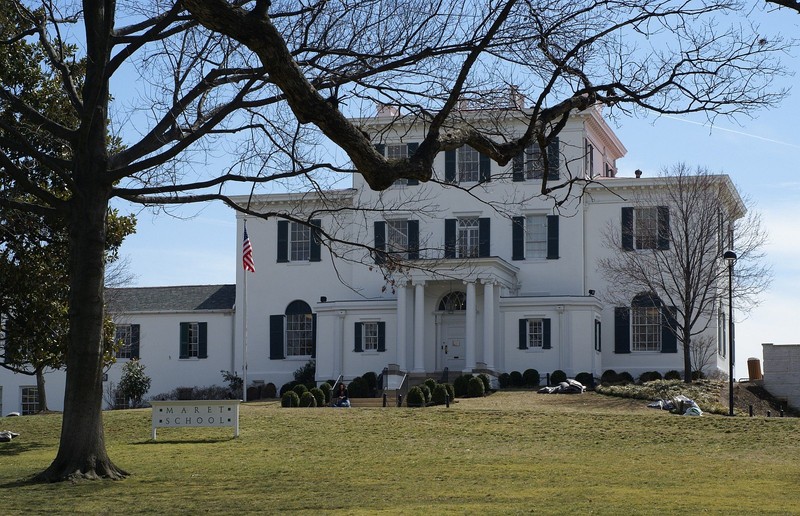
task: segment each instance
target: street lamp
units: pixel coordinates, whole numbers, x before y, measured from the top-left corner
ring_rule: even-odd
[[[734,416],[734,353],[735,345],[733,311],[732,294],[733,286],[733,268],[737,258],[736,253],[729,249],[722,255],[728,267],[729,285],[728,295],[729,307],[729,415]]]

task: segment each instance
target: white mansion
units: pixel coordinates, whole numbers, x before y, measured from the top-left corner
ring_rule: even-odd
[[[237,262],[236,285],[192,286],[117,289],[108,296],[124,344],[119,362],[110,368],[108,380],[117,383],[124,358],[139,355],[153,381],[150,395],[181,387],[222,384],[221,370],[242,372],[246,356],[248,382],[287,383],[295,370],[314,358],[318,382],[343,376],[345,380],[387,367],[439,378],[443,371],[501,373],[535,368],[543,375],[561,369],[571,377],[585,371],[599,377],[606,369],[631,372],[683,370],[682,349],[666,326],[671,312],[650,296],[634,296],[626,306],[615,306],[608,295],[613,289],[598,270],[598,262],[617,250],[608,247],[608,233],[616,231],[626,249],[670,249],[669,240],[658,232],[669,220],[670,206],[637,206],[638,201],[659,190],[665,179],[656,177],[616,178],[617,161],[626,150],[595,108],[572,116],[549,149],[551,182],[572,178],[594,180],[578,185],[561,207],[541,195],[542,159],[533,149],[503,168],[467,146],[439,154],[434,168],[435,182],[402,181],[383,192],[372,192],[356,173],[351,188],[321,192],[259,195],[250,200],[251,210],[290,213],[295,220],[247,217],[246,225],[255,261],[255,273],[245,272]],[[360,121],[365,131],[376,135],[376,147],[389,158],[406,156],[422,138],[422,128],[403,124],[387,114]],[[35,379],[0,370],[0,413],[26,410],[35,395]],[[727,176],[714,176],[726,198],[731,199],[729,213],[721,214],[721,239],[734,218],[742,215],[738,195]],[[726,368],[724,322],[714,317],[706,333],[717,343],[716,368]],[[60,410],[61,372],[47,374],[50,408]],[[246,217],[237,213],[237,247],[241,247]],[[512,134],[523,126],[510,115],[501,125]],[[482,119],[479,112],[472,115],[474,124],[499,122]],[[307,220],[320,229],[319,233],[296,220]]]

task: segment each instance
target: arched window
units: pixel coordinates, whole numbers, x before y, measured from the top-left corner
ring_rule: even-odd
[[[285,312],[286,320],[286,356],[310,356],[313,354],[314,342],[314,318],[310,306],[305,302],[301,300],[295,300],[288,305]]]
[[[459,291],[447,293],[443,298],[442,297],[437,310],[447,312],[462,311],[466,311],[466,293]]]

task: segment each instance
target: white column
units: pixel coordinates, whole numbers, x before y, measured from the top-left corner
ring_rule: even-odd
[[[465,356],[466,360],[464,372],[471,372],[476,366],[476,302],[475,295],[476,291],[474,282],[466,282],[466,326],[465,330],[466,350]]]
[[[487,369],[494,369],[495,326],[495,299],[494,292],[495,286],[493,281],[489,280],[484,280],[484,294],[483,317],[483,342],[484,362]]]
[[[424,330],[425,326],[424,293],[425,282],[415,283],[414,306],[414,356],[413,360],[414,366],[413,372],[425,372],[424,361]]]
[[[400,370],[406,370],[407,345],[407,289],[404,282],[397,287],[397,308],[396,312],[397,336],[397,355],[396,359]]]
[[[334,356],[335,366],[334,370],[336,377],[344,373],[344,348],[345,350],[344,338],[345,326],[344,328],[346,313],[343,309],[337,312],[337,332],[338,334],[336,339],[337,345],[334,351]]]

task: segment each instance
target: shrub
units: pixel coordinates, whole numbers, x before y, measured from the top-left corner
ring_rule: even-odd
[[[437,384],[434,389],[432,393],[432,403],[438,405],[445,404],[446,400],[446,396],[449,396],[447,389],[445,384]]]
[[[417,386],[413,386],[409,391],[406,397],[406,405],[409,407],[424,407],[425,405],[424,392]]]
[[[633,378],[631,374],[627,372],[622,372],[617,375],[617,383],[626,384],[630,384],[635,383]]]
[[[317,405],[316,399],[314,395],[309,391],[305,391],[300,398],[299,403],[301,407],[316,407]]]
[[[308,391],[308,389],[305,384],[299,383],[294,386],[292,390],[296,393],[298,394],[298,396],[302,398],[303,394]]]
[[[361,377],[356,377],[347,385],[349,396],[352,398],[365,398],[370,396],[370,392],[366,381]]]
[[[300,402],[300,398],[294,390],[289,390],[281,396],[281,406],[286,408],[293,407],[298,407]]]
[[[313,387],[309,392],[314,396],[316,402],[316,406],[324,406],[326,403],[326,398],[325,394],[322,389],[317,387]]]
[[[294,378],[297,383],[301,383],[307,386],[307,388],[316,386],[315,375],[315,360],[312,359],[294,372]]]
[[[582,372],[576,375],[575,380],[579,382],[583,385],[588,388],[594,388],[594,378],[592,374],[587,372]]]
[[[567,376],[565,372],[561,370],[556,370],[551,373],[550,382],[553,386],[567,380]]]
[[[277,390],[275,384],[269,381],[264,387],[262,391],[262,397],[267,398],[277,398]]]
[[[368,392],[370,397],[372,396],[377,387],[377,374],[374,372],[368,372],[361,376],[366,384]]]
[[[648,382],[662,379],[662,375],[657,371],[647,371],[640,374],[638,381],[641,384]]]
[[[695,381],[703,379],[706,377],[702,370],[695,370],[697,371],[692,371],[692,380]]]
[[[468,383],[468,397],[480,397],[484,396],[485,392],[484,383],[479,377],[472,377]]]
[[[454,387],[453,385],[449,383],[444,383],[446,384],[442,384],[446,389],[451,401],[455,399],[455,392]]]
[[[282,385],[280,389],[279,394],[282,398],[286,392],[293,390],[293,389],[297,383],[296,381],[291,381]]]
[[[429,404],[432,398],[432,392],[429,387],[425,384],[424,383],[420,385],[419,386],[420,389],[423,393],[426,405]]]
[[[512,371],[510,374],[510,387],[522,387],[524,384],[523,375],[518,371]]]
[[[617,382],[617,378],[618,376],[616,372],[612,369],[608,369],[602,373],[600,380],[602,384],[613,384]]]
[[[455,394],[458,397],[466,397],[468,390],[468,385],[469,381],[473,376],[469,374],[463,374],[455,378],[453,385]]]
[[[507,373],[502,373],[498,378],[499,384],[501,388],[505,388],[509,386],[510,384],[510,375]]]
[[[436,380],[435,380],[431,378],[426,378],[423,383],[431,390],[429,391],[433,392],[434,391],[437,384]]]
[[[480,373],[477,378],[480,378],[484,385],[484,392],[487,393],[491,392],[491,384],[490,379],[488,374],[484,373]]]
[[[122,375],[118,386],[118,390],[125,395],[126,399],[131,399],[133,402],[133,407],[140,407],[142,403],[142,399],[149,389],[151,385],[151,378],[144,373],[145,367],[139,360],[134,358],[129,360],[122,368]]]
[[[230,394],[233,399],[238,399],[242,397],[243,378],[239,376],[237,372],[232,372],[225,370],[221,370],[221,372],[223,379],[227,384],[230,391]]]
[[[540,376],[539,372],[535,369],[527,369],[522,373],[524,384],[533,387],[538,386],[540,382]]]
[[[205,387],[196,387],[191,390],[190,400],[215,400],[230,399],[230,392],[228,388],[216,385]]]
[[[667,372],[666,372],[664,376],[665,381],[666,380],[680,380],[684,377],[682,375],[679,371],[675,370],[671,370]]]
[[[325,397],[325,404],[329,404],[331,401],[332,394],[331,393],[332,389],[332,385],[331,384],[327,382],[323,382],[319,387],[322,391]]]

